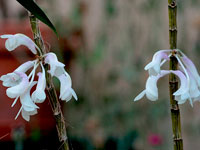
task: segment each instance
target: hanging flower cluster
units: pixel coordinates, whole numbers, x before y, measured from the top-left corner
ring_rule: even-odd
[[[158,92],[157,83],[158,79],[159,79],[164,76],[171,73],[177,76],[180,80],[180,85],[179,89],[175,92],[172,94],[175,96],[175,100],[178,101],[178,104],[182,104],[186,102],[187,99],[193,107],[193,102],[199,100],[200,100],[200,77],[196,68],[194,64],[184,53],[177,49],[175,50],[161,50],[155,53],[151,62],[145,66],[144,70],[148,70],[149,74],[149,76],[146,83],[146,87],[134,100],[134,101],[138,101],[139,100],[145,95],[149,100],[154,101],[158,99]],[[178,61],[179,66],[180,70],[161,70],[161,66],[167,61],[169,61],[169,56],[174,55]]]
[[[0,38],[6,38],[5,46],[8,51],[11,51],[18,47],[18,46],[23,45],[29,48],[33,54],[37,54],[37,50],[41,56],[35,60],[26,62],[20,66],[11,73],[9,73],[0,77],[0,80],[3,81],[3,86],[8,87],[6,91],[7,97],[15,99],[12,105],[12,108],[16,103],[19,98],[22,105],[18,113],[15,118],[16,120],[20,113],[24,119],[28,121],[30,120],[30,116],[36,114],[39,107],[35,103],[41,103],[45,101],[46,97],[45,91],[46,85],[46,80],[45,73],[44,64],[50,64],[50,70],[48,70],[52,77],[58,78],[60,82],[60,99],[67,102],[73,97],[77,100],[77,96],[72,87],[72,82],[70,77],[68,73],[64,70],[65,65],[57,60],[57,56],[53,53],[48,53],[42,56],[42,54],[40,50],[34,42],[30,38],[25,35],[21,34],[16,34],[14,35],[1,35]],[[40,66],[42,71],[37,73],[38,81],[34,81],[36,70]],[[34,92],[30,92],[33,86],[37,85]],[[32,69],[29,74],[26,72],[31,69]]]

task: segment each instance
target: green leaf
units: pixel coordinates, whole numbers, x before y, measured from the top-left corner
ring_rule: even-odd
[[[54,26],[46,15],[40,7],[32,0],[17,0],[21,5],[29,11],[37,18],[48,26],[54,31],[57,36],[58,36],[58,34],[55,27]]]

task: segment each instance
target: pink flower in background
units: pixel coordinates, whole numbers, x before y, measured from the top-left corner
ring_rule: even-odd
[[[156,134],[152,134],[148,136],[148,143],[152,146],[160,146],[162,144],[163,140],[161,136],[162,135]]]

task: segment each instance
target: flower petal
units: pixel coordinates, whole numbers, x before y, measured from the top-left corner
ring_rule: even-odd
[[[45,59],[45,63],[50,65],[50,67],[49,74],[50,72],[51,76],[54,76],[56,73],[57,75],[58,76],[64,73],[64,66],[66,66],[62,63],[58,61],[57,56],[53,53],[47,53]]]
[[[157,83],[158,79],[159,79],[164,76],[170,73],[170,71],[164,70],[162,70],[159,75],[155,76],[149,76],[146,83],[146,95],[148,99],[154,101],[158,99],[158,92]]]
[[[35,48],[36,47],[37,47],[36,45],[30,38],[23,34],[17,33],[19,34],[11,35],[4,35],[0,36],[2,38],[9,38],[6,41],[5,45],[8,50],[11,51],[17,48],[18,46],[23,45],[29,48],[32,52],[32,53],[36,54],[37,52]]]
[[[134,101],[137,101],[144,97],[145,93],[146,95],[146,90],[143,90],[139,95],[135,97]]]
[[[72,94],[72,96],[76,99],[74,100],[78,100],[78,98],[74,90],[71,88],[70,90]]]
[[[46,82],[45,71],[43,65],[41,65],[42,69],[42,73],[40,72],[37,74],[39,78],[38,77],[38,81],[36,89],[33,93],[32,96],[33,101],[36,103],[40,103],[44,102],[44,101],[46,98],[45,90],[46,86]]]
[[[30,96],[30,91],[32,87],[37,83],[35,82],[33,82],[32,85],[30,85],[27,89],[23,94],[24,95],[20,95],[20,101],[22,105],[24,110],[27,111],[32,111],[36,109],[36,108],[40,108],[36,105],[35,104],[32,100]]]
[[[5,75],[2,75],[0,79],[2,82],[3,80],[3,86],[8,87],[10,87],[18,85],[21,81],[21,80],[20,76],[14,73],[9,73]]]
[[[160,73],[161,60],[163,59],[168,60],[169,60],[167,52],[172,51],[170,50],[160,50],[154,54],[152,61],[148,64],[146,65],[144,69],[149,71],[149,75],[151,75],[155,76]]]
[[[200,86],[200,77],[198,72],[193,62],[185,55],[181,58],[183,62],[186,67],[186,69],[190,71],[193,76],[198,84],[199,88]]]
[[[30,116],[33,115],[37,114],[37,109],[36,109],[32,111],[27,111],[23,109],[22,108],[22,113],[21,111],[22,116],[26,121],[30,121]]]
[[[24,63],[17,68],[14,72],[23,72],[24,73],[34,66],[35,62],[34,64],[35,61],[28,61]]]
[[[15,98],[19,96],[24,93],[24,92],[27,88],[29,84],[29,82],[28,78],[26,74],[21,72],[14,72],[18,75],[19,75],[22,80],[21,81],[18,85],[8,88],[6,91],[7,96],[11,98]]]
[[[188,83],[187,80],[185,76],[182,72],[177,70],[178,71],[172,71],[174,70],[170,71],[172,73],[178,76],[180,80],[181,84],[179,89],[174,93],[172,94],[176,96],[179,95],[180,95],[188,91],[189,89]]]

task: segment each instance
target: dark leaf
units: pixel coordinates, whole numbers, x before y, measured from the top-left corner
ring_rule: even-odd
[[[57,32],[54,26],[43,11],[33,0],[17,0],[20,4],[34,15],[34,16],[47,25],[54,31],[57,36],[58,36]]]

